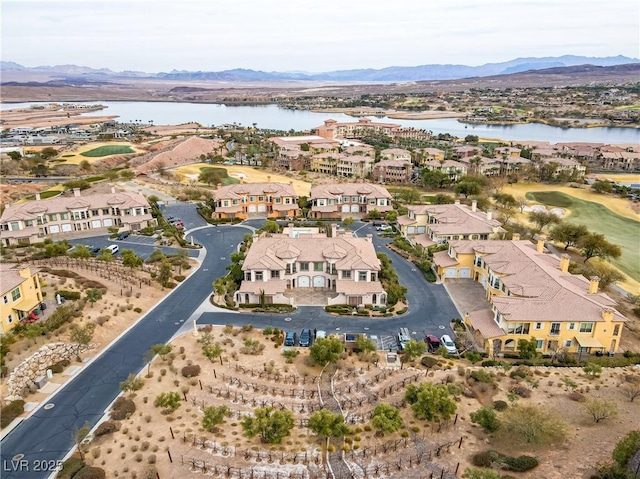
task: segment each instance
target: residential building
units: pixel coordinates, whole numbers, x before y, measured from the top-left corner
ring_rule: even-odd
[[[354,155],[352,156],[341,156],[338,160],[336,167],[336,172],[337,176],[356,178],[367,178],[371,174],[374,158],[369,156]]]
[[[293,187],[292,181],[288,184],[272,182],[270,180],[266,183],[245,183],[223,186],[219,184],[215,194],[215,208],[212,215],[214,219],[238,218],[243,220],[253,217],[282,218],[292,218],[299,215],[298,196]]]
[[[107,233],[109,227],[118,227],[120,231],[136,231],[157,224],[151,214],[151,209],[145,197],[139,193],[119,192],[112,188],[111,193],[82,196],[79,189],[73,189],[73,196],[60,196],[43,200],[38,193],[35,200],[22,203],[16,203],[7,207],[0,218],[0,240],[3,245],[26,244],[41,242],[46,238],[60,240],[74,237],[93,236]]]
[[[316,127],[317,135],[328,139],[343,138],[348,139],[361,137],[373,134],[384,134],[389,136],[393,135],[394,131],[400,130],[402,125],[390,123],[374,123],[370,118],[361,118],[355,122],[340,122],[330,119],[325,121],[323,126]]]
[[[357,217],[368,214],[375,210],[381,213],[385,213],[393,209],[391,196],[385,188],[379,185],[361,182],[363,183],[340,183],[314,186],[311,190],[310,202],[311,206],[310,217],[319,218]]]
[[[519,240],[518,234],[511,241],[451,241],[448,251],[435,252],[433,262],[438,278],[468,278],[481,284],[484,288],[489,308],[466,312],[464,322],[477,341],[488,353],[518,352],[518,340],[536,338],[538,352],[549,354],[563,350],[574,353],[615,352],[619,348],[625,317],[615,309],[616,303],[606,294],[599,292],[599,278],[593,277],[589,280],[582,276],[569,273],[569,255],[559,257],[544,250],[544,238],[539,237],[536,244]]]
[[[386,295],[379,278],[381,266],[370,236],[366,238],[357,238],[350,234],[338,235],[334,224],[331,237],[321,234],[304,234],[292,229],[288,235],[284,234],[255,237],[242,265],[243,280],[235,296],[237,303],[275,303],[296,304],[298,299],[305,302],[312,301],[316,304],[347,304],[357,306],[368,304],[382,306],[386,304]]]
[[[477,202],[473,200],[471,207],[462,204],[458,201],[454,204],[432,205],[408,206],[408,214],[399,217],[397,221],[401,234],[413,244],[419,244],[425,247],[464,239],[479,240],[502,239],[506,233],[500,222],[492,218],[492,211],[485,213],[477,210]]]
[[[420,166],[427,162],[431,160],[444,161],[445,159],[445,153],[443,150],[436,148],[425,148],[418,151],[418,162]]]
[[[395,159],[381,160],[373,166],[372,180],[385,184],[388,183],[408,183],[412,177],[412,163],[405,160]]]
[[[455,182],[461,177],[467,175],[468,165],[462,161],[450,160],[444,160],[444,158],[439,160],[432,159],[423,161],[421,164],[428,170],[437,170],[449,177],[450,181]]]
[[[573,178],[578,179],[583,177],[586,172],[586,167],[574,159],[568,158],[557,157],[547,159],[545,158],[541,159],[541,164],[555,164],[556,167],[553,176],[557,176],[564,173]]]
[[[303,136],[294,136],[272,137],[268,139],[280,148],[295,148],[307,152],[316,153],[337,152],[340,145],[338,141],[329,138],[316,135],[305,135]]]
[[[20,320],[27,317],[34,310],[39,308],[43,299],[40,282],[37,272],[33,272],[27,267],[22,267],[14,264],[2,263],[0,266],[0,296],[2,297],[0,323],[0,334],[4,335],[10,331],[18,324]]]
[[[313,155],[310,161],[310,171],[336,176],[337,172],[338,161],[347,157],[345,155],[334,153],[322,153]]]
[[[381,157],[391,160],[399,160],[409,162],[411,162],[411,152],[407,150],[398,148],[388,148],[390,149],[385,149],[381,151]]]

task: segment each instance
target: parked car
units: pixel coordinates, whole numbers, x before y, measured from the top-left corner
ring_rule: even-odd
[[[127,238],[131,234],[129,231],[126,231],[119,233],[117,237],[118,240],[123,240]]]
[[[291,331],[290,331],[286,333],[284,343],[285,346],[295,346],[297,336],[295,332]]]
[[[301,333],[300,338],[299,345],[302,347],[309,347],[311,342],[311,331],[308,329],[303,329]]]
[[[112,255],[115,255],[119,250],[119,246],[114,244],[107,246],[105,249],[110,251]]]
[[[90,248],[90,253],[95,255],[99,253],[101,249],[102,248],[98,246],[94,246]]]
[[[398,345],[398,350],[403,351],[406,344],[412,339],[410,334],[408,328],[404,327],[399,329],[399,331],[397,335]]]
[[[442,344],[446,349],[448,354],[458,354],[458,351],[450,336],[445,334],[445,335],[441,336],[440,340]]]
[[[379,229],[382,225],[382,223],[374,221],[372,224],[375,229],[379,231]]]
[[[428,335],[425,335],[424,340],[427,345],[429,352],[435,352],[441,345],[440,340],[435,336],[430,334],[426,334]]]

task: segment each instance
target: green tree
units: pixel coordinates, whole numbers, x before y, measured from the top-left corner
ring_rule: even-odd
[[[566,423],[559,418],[551,414],[549,410],[537,405],[523,405],[515,404],[502,414],[502,418],[500,432],[506,440],[512,441],[515,443],[539,445],[562,441],[565,437],[567,428]]]
[[[132,180],[135,176],[135,173],[132,171],[127,169],[119,171],[120,177],[125,180],[128,181]]]
[[[134,373],[130,373],[125,380],[119,383],[120,389],[125,393],[129,392],[133,392],[138,390],[142,388],[144,384],[144,379],[137,377]]]
[[[157,355],[161,357],[162,360],[165,360],[167,355],[171,353],[173,346],[168,344],[160,343],[156,344],[154,344],[150,349],[150,351],[154,354],[152,355]]]
[[[264,231],[268,233],[278,233],[280,230],[280,228],[276,221],[272,220],[266,220],[264,224],[261,229],[261,231]]]
[[[382,215],[378,210],[375,209],[370,212],[369,213],[369,218],[375,220],[381,219]]]
[[[113,262],[115,258],[113,254],[110,250],[105,248],[105,249],[100,250],[100,255],[96,258],[100,261],[107,262]]]
[[[500,427],[500,422],[497,417],[496,413],[494,409],[490,407],[484,407],[470,414],[471,421],[482,426],[485,431],[489,433],[496,432]]]
[[[381,436],[385,433],[392,433],[403,427],[403,420],[398,408],[392,406],[386,403],[382,403],[377,405],[372,414],[372,420],[371,418],[372,427],[377,430],[377,435]]]
[[[567,251],[569,247],[577,245],[582,238],[589,234],[589,232],[586,226],[568,222],[561,222],[550,230],[549,238],[553,241],[557,241],[565,244],[564,250]]]
[[[405,401],[410,404],[416,418],[431,421],[447,420],[452,417],[456,410],[457,406],[455,401],[450,395],[445,385],[435,385],[431,383],[422,383],[419,387],[413,384],[408,385],[405,396]]]
[[[482,190],[481,186],[477,182],[463,181],[459,181],[454,187],[454,192],[458,195],[464,195],[466,199],[471,195],[478,195]]]
[[[277,410],[272,407],[256,408],[251,416],[246,416],[242,419],[241,424],[245,434],[249,439],[259,435],[262,443],[275,444],[279,444],[283,438],[289,435],[294,426],[294,418],[292,412],[288,410]]]
[[[48,160],[58,155],[58,151],[55,149],[51,147],[47,147],[42,150],[41,149],[40,155],[44,160]]]
[[[73,249],[73,251],[68,255],[72,258],[90,258],[91,256],[90,250],[88,246],[84,245],[76,245]]]
[[[335,414],[326,409],[321,409],[309,417],[307,426],[312,432],[326,441],[326,447],[328,448],[329,439],[343,437],[348,433],[349,429],[345,422],[342,414]]]
[[[396,221],[398,216],[398,212],[394,210],[391,210],[385,214],[385,220],[389,222],[394,222]]]
[[[222,424],[227,416],[229,416],[230,412],[229,408],[225,405],[217,406],[211,406],[204,408],[204,415],[202,423],[202,427],[207,431],[211,432],[215,432],[220,424]]]
[[[528,340],[524,339],[520,339],[517,344],[520,358],[522,359],[529,360],[535,359],[538,355],[537,350],[537,340],[534,336]]]
[[[592,189],[596,192],[602,194],[609,194],[613,192],[613,188],[612,184],[608,181],[604,181],[598,180],[592,185]]]
[[[91,307],[93,307],[93,304],[101,299],[102,299],[103,294],[101,289],[97,288],[93,288],[86,291],[86,297],[87,301],[91,304]]]
[[[599,423],[607,419],[617,416],[617,406],[613,403],[609,401],[593,398],[588,400],[584,403],[585,413],[592,418],[595,423]]]
[[[93,337],[94,332],[95,328],[95,324],[89,323],[84,326],[74,326],[71,330],[70,338],[74,342],[79,344],[86,345],[90,343]]]
[[[361,334],[357,336],[355,344],[355,349],[363,353],[375,352],[377,349],[375,342],[365,334]]]
[[[181,404],[181,397],[179,392],[163,392],[156,397],[154,404],[156,407],[160,407],[164,409],[163,412],[165,414],[171,413],[179,408]]]
[[[328,338],[318,338],[310,348],[310,357],[319,365],[324,366],[329,363],[336,363],[339,359],[340,355],[343,351],[344,347],[342,342],[339,338],[332,337]]]
[[[136,254],[133,250],[129,249],[124,249],[121,253],[123,265],[132,269],[139,267],[143,264],[142,258]]]
[[[7,155],[13,160],[17,161],[23,158],[20,152],[16,151],[12,151],[7,153]]]
[[[453,196],[445,194],[436,194],[433,201],[433,204],[453,204],[455,203],[455,199]]]
[[[172,268],[170,263],[166,259],[162,259],[160,267],[157,276],[157,281],[164,287],[168,287],[171,281]]]
[[[427,344],[423,341],[416,341],[415,339],[411,339],[411,340],[407,342],[403,350],[403,354],[410,360],[412,360],[418,357],[423,355],[427,349]]]
[[[597,263],[590,263],[584,264],[580,271],[581,274],[588,278],[595,276],[600,277],[599,286],[605,288],[610,285],[624,280],[625,276],[618,270],[614,267],[604,262],[599,262]]]
[[[221,346],[215,342],[214,336],[210,333],[205,333],[202,337],[198,339],[198,343],[202,344],[202,349],[203,355],[209,359],[212,362],[220,356],[224,352]]]
[[[505,193],[497,193],[493,195],[493,197],[499,206],[509,209],[514,207],[518,204],[516,200],[513,195]]]
[[[578,245],[582,249],[582,253],[585,258],[584,262],[585,262],[594,257],[599,257],[603,259],[614,258],[620,257],[621,253],[620,247],[611,243],[606,240],[604,235],[599,233],[590,233],[583,237],[582,237]]]
[[[640,430],[636,430],[630,432],[617,443],[612,454],[613,459],[622,467],[626,467],[629,461],[640,448]]]
[[[583,368],[584,373],[589,377],[594,378],[596,378],[600,376],[602,372],[603,368],[599,364],[591,362],[587,362],[587,363]]]
[[[353,225],[355,222],[354,218],[350,217],[346,218],[342,221],[342,222],[345,227],[347,227]]]
[[[499,473],[495,471],[488,469],[466,468],[462,476],[465,479],[500,479],[501,477]]]
[[[559,223],[559,217],[553,213],[544,211],[533,211],[528,214],[528,218],[531,223],[535,226],[534,234],[538,234],[547,226],[553,223]]]
[[[162,250],[158,249],[155,249],[150,255],[147,260],[147,262],[152,263],[165,260],[166,258]]]

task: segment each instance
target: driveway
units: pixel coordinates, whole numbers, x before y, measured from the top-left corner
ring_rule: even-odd
[[[491,305],[486,299],[486,292],[482,285],[476,281],[469,279],[447,279],[446,283],[446,287],[454,303],[457,307],[461,314],[485,311],[491,311]]]

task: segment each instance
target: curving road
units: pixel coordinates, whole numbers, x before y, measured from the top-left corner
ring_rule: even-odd
[[[144,356],[153,344],[167,342],[179,329],[190,327],[186,322],[209,297],[213,280],[225,274],[229,257],[248,230],[244,227],[221,226],[217,227],[203,227],[190,233],[207,251],[199,269],[111,345],[105,352],[90,363],[73,379],[48,400],[51,408],[40,407],[5,437],[0,444],[2,464],[1,478],[37,478],[49,476],[49,472],[33,470],[37,461],[62,459],[74,445],[74,433],[86,423],[93,426],[98,422],[109,405],[119,394],[119,384],[130,372],[138,373],[145,365]],[[402,284],[407,286],[410,309],[404,316],[392,318],[355,318],[330,316],[320,307],[300,307],[294,314],[286,315],[242,314],[229,312],[204,312],[197,321],[201,324],[252,324],[257,327],[274,326],[284,329],[316,328],[331,331],[366,331],[371,334],[392,336],[400,327],[407,327],[420,338],[427,333],[439,335],[450,332],[449,321],[459,315],[443,286],[427,283],[419,271],[399,256],[386,248],[387,239],[379,238],[371,226],[364,223],[356,223],[353,227],[359,236],[373,233],[373,241],[377,251],[385,252],[392,260]],[[198,223],[195,211],[184,209],[181,216],[193,221],[195,227]],[[17,454],[25,454],[21,462],[11,461]]]

